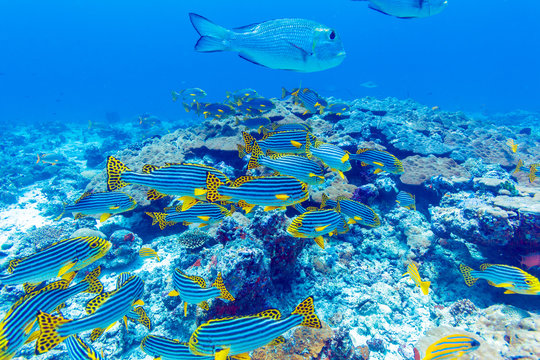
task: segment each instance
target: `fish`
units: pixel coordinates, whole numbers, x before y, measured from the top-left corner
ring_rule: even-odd
[[[156,251],[150,248],[141,248],[139,251],[139,256],[142,257],[151,257],[156,258],[159,263],[160,261],[160,260],[159,256]]]
[[[128,312],[124,319],[127,330],[127,323],[126,319],[130,320],[134,322],[139,323],[144,326],[149,330],[153,329],[152,328],[151,321],[146,312],[142,306],[137,306]]]
[[[8,274],[4,275],[0,275],[0,284],[12,286],[27,283],[31,285],[39,284],[40,282],[59,277],[66,278],[70,276],[74,273],[88,266],[108,253],[113,244],[105,239],[97,237],[76,237],[61,240],[39,251],[28,256],[11,260],[7,270]]]
[[[328,206],[335,209],[339,204],[340,212],[350,219],[346,222],[349,224],[359,224],[371,227],[375,227],[380,226],[380,219],[377,213],[370,207],[360,202],[347,198],[344,196],[340,196],[335,200],[329,199],[327,195],[323,193],[320,208],[322,209]]]
[[[141,299],[144,288],[144,282],[140,277],[127,273],[123,273],[118,276],[116,290],[108,292],[104,292],[89,301],[86,306],[87,315],[77,319],[66,319],[61,316],[54,316],[42,311],[38,311],[37,318],[40,329],[40,333],[35,346],[35,354],[39,355],[49,351],[70,336],[76,334],[93,329],[90,338],[93,342],[114,325],[118,321],[124,319],[136,305],[144,305]]]
[[[236,114],[235,113],[235,109],[231,106],[227,104],[214,103],[210,103],[203,106],[200,106],[199,111],[204,115],[205,119],[209,117],[218,118],[222,118]]]
[[[441,13],[447,6],[447,0],[352,0],[355,1],[369,1],[368,7],[383,14],[396,17],[401,19],[424,18]]]
[[[416,210],[415,199],[415,195],[412,194],[404,191],[401,191],[397,194],[396,201],[400,207],[401,206],[411,210]]]
[[[227,185],[222,182],[212,173],[208,173],[207,177],[206,192],[206,197],[209,202],[228,200],[235,202],[245,211],[249,212],[257,205],[265,207],[265,211],[276,209],[283,209],[291,205],[305,201],[309,197],[307,184],[291,176],[280,175],[276,176],[242,176],[238,178],[231,184]]]
[[[317,113],[322,114],[325,108],[328,104],[326,100],[313,90],[306,88],[300,88],[296,89],[291,92],[288,91],[284,88],[282,88],[282,99],[290,95],[295,96],[295,102],[300,102],[306,110],[304,113],[304,115],[308,113],[316,114]]]
[[[340,116],[345,113],[350,111],[350,108],[348,104],[344,103],[333,103],[326,107],[325,110],[326,112]]]
[[[531,164],[528,169],[525,167],[523,161],[520,159],[515,169],[512,174],[514,176],[520,171],[522,171],[529,174],[529,182],[532,183],[534,182],[536,178],[540,173],[540,163]]]
[[[207,93],[203,90],[199,88],[189,88],[178,91],[172,91],[172,97],[173,101],[177,101],[180,97],[183,101],[186,101],[190,103],[195,102],[197,102],[201,99],[207,96]]]
[[[240,112],[245,114],[252,115],[256,115],[263,114],[272,110],[275,109],[275,104],[270,100],[260,97],[252,98],[243,100],[239,100],[235,105],[235,109]]]
[[[310,159],[314,156],[320,160],[332,170],[338,173],[343,180],[345,178],[344,173],[352,168],[349,160],[350,154],[339,147],[335,145],[316,140],[312,145],[312,143],[309,136],[306,141],[306,156]]]
[[[302,131],[311,132],[314,130],[308,124],[304,123],[296,123],[282,124],[272,123],[271,127],[273,132],[284,131]]]
[[[516,153],[518,148],[518,145],[514,143],[514,140],[512,139],[508,139],[506,143],[511,149],[513,153]]]
[[[345,53],[340,36],[335,30],[317,22],[304,19],[277,19],[249,25],[231,30],[224,28],[197,14],[191,13],[189,15],[192,24],[200,36],[195,46],[195,51],[202,52],[229,51],[238,52],[240,57],[250,62],[270,68],[303,72],[313,72],[325,70],[339,65],[345,59]]]
[[[184,301],[184,316],[187,316],[187,308],[188,304],[195,304],[205,310],[209,310],[209,306],[207,300],[215,298],[219,298],[231,301],[235,301],[235,299],[225,287],[221,273],[220,271],[215,280],[210,287],[207,287],[205,280],[203,278],[196,276],[189,276],[177,268],[173,276],[173,282],[174,290],[169,293],[169,296],[179,296],[182,301]]]
[[[169,195],[173,196],[197,198],[202,200],[206,197],[195,195],[195,190],[205,188],[206,184],[206,176],[207,172],[214,174],[219,180],[227,184],[231,182],[227,176],[220,171],[212,167],[206,165],[181,163],[180,164],[168,163],[164,166],[144,165],[142,170],[144,174],[139,174],[135,173],[129,168],[116,158],[109,156],[107,162],[107,186],[109,191],[114,191],[130,184],[134,184],[146,186],[151,188],[147,194],[147,200],[156,200]]]
[[[279,131],[277,132],[270,132],[266,134],[259,140],[257,140],[259,146],[264,154],[268,150],[278,153],[300,154],[305,153],[306,147],[306,141],[308,137],[312,137],[314,136],[305,131]],[[249,133],[245,132],[242,133],[245,144],[245,150],[247,153],[251,153],[252,145],[255,140]]]
[[[460,264],[460,270],[468,287],[473,286],[478,279],[486,279],[490,285],[496,287],[502,287],[507,289],[504,294],[540,295],[540,284],[539,279],[519,268],[507,265],[483,264],[480,266],[480,270],[477,271],[463,264]]]
[[[256,140],[254,143],[250,159],[248,163],[248,170],[263,166],[267,167],[275,171],[275,174],[292,176],[301,181],[309,185],[321,184],[325,181],[323,168],[318,163],[303,156],[296,155],[276,154],[263,155],[263,154]]]
[[[402,277],[406,276],[410,276],[410,277],[413,281],[421,290],[424,295],[428,295],[429,293],[430,281],[422,281],[418,270],[418,266],[416,262],[412,261],[408,264],[407,268],[407,272],[402,275]]]
[[[64,166],[68,164],[68,160],[63,154],[57,153],[40,153],[42,154],[37,154],[37,158],[36,163],[37,164],[41,162],[42,164],[54,166]]]
[[[375,174],[385,171],[394,174],[400,174],[404,173],[403,164],[398,158],[391,154],[385,151],[381,150],[362,148],[357,150],[356,154],[351,154],[350,158],[361,162],[361,166],[368,166],[368,165],[376,167]]]
[[[442,338],[429,346],[426,350],[426,355],[422,360],[428,360],[457,359],[468,353],[474,351],[480,347],[480,342],[474,338],[466,335],[458,334],[453,334]]]
[[[192,334],[189,341],[189,348],[192,354],[202,356],[215,356],[215,360],[223,360],[228,356],[243,355],[263,346],[276,344],[284,342],[283,333],[298,326],[302,326],[321,329],[322,325],[314,310],[313,297],[310,296],[300,303],[288,317],[281,319],[281,312],[276,309],[269,309],[254,315],[214,319],[200,325]]]
[[[327,235],[331,236],[348,232],[349,228],[347,223],[342,215],[338,206],[336,209],[324,210],[314,210],[297,208],[300,212],[305,211],[293,219],[287,230],[288,234],[296,238],[312,238],[323,250],[325,247],[323,235]]]
[[[102,351],[101,354],[95,350],[95,348],[88,344],[84,341],[77,335],[72,335],[65,340],[66,348],[71,360],[105,360]]]
[[[182,342],[178,340],[155,335],[146,335],[141,342],[141,348],[144,353],[156,359],[167,360],[214,360],[214,356],[199,356],[195,355],[190,352],[188,343]]]
[[[96,294],[103,292],[103,286],[98,278],[102,269],[98,267],[86,275],[84,279],[75,285],[69,286],[75,275],[74,273],[69,279],[62,279],[48,284],[38,290],[27,287],[27,292],[13,304],[4,317],[0,322],[0,359],[9,359],[13,358],[21,347],[25,344],[35,340],[39,332],[35,331],[36,325],[36,316],[39,310],[48,311],[59,310],[68,299],[82,292]]]
[[[113,214],[117,214],[129,211],[136,207],[136,201],[130,196],[122,192],[115,191],[109,192],[97,192],[87,191],[77,200],[73,204],[65,206],[62,214],[55,219],[58,220],[62,218],[65,213],[74,213],[74,218],[79,219],[89,215],[97,215],[101,214],[100,218],[100,222],[104,222]]]
[[[230,216],[234,213],[235,208],[231,206],[231,210],[214,203],[198,202],[191,203],[184,210],[182,205],[172,209],[168,209],[165,213],[151,212],[145,213],[153,219],[152,225],[158,223],[161,230],[178,223],[182,223],[184,225],[195,223],[201,224],[201,227],[221,222],[225,217]]]
[[[246,88],[247,89],[243,89],[232,92],[226,92],[226,96],[228,101],[232,104],[236,103],[240,100],[244,100],[259,97],[258,93],[257,91],[252,89]]]
[[[378,84],[372,81],[368,81],[361,83],[360,86],[367,88],[374,88],[378,87]],[[352,0],[355,1],[368,1],[366,0]]]
[[[248,128],[249,129],[254,129],[258,130],[259,133],[261,133],[262,128],[271,124],[271,120],[269,118],[265,117],[248,117],[243,120],[236,120],[235,125],[240,126],[244,126]]]

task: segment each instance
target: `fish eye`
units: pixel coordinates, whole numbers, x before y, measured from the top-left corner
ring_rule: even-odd
[[[332,30],[329,35],[329,38],[332,40],[334,40],[336,36],[336,35],[335,31]]]

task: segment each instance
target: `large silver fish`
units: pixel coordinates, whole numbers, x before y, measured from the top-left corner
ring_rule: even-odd
[[[401,18],[423,18],[438,14],[438,13],[442,12],[447,5],[447,0],[352,0],[355,1],[370,1],[368,7],[376,11],[378,11],[384,14]]]
[[[343,61],[345,54],[341,39],[335,30],[314,21],[302,19],[277,19],[249,25],[230,30],[215,24],[200,15],[190,13],[190,19],[194,27],[201,37],[195,46],[195,50],[201,52],[230,51],[238,52],[240,57],[254,63],[271,68],[304,72],[312,72],[324,70],[337,66]]]

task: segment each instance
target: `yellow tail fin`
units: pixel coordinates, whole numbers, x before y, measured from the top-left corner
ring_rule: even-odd
[[[471,271],[473,271],[473,269],[465,265],[461,264],[460,265],[460,270],[464,278],[465,282],[469,287],[474,285],[478,278],[475,278],[471,276]]]
[[[255,140],[250,134],[246,132],[242,132],[243,139],[245,143],[245,150],[247,153],[251,153],[252,145],[252,144]]]
[[[221,199],[221,195],[219,194],[217,190],[223,183],[217,176],[209,172],[207,174],[206,182],[206,186],[208,190],[206,194],[206,197],[209,202],[215,202]]]
[[[86,282],[89,284],[88,288],[83,292],[95,294],[99,294],[102,293],[104,288],[102,283],[101,282],[98,278],[100,276],[101,272],[101,266],[98,266],[98,267],[86,275],[84,279],[81,281]]]
[[[65,319],[60,316],[53,316],[44,312],[38,311],[37,317],[40,328],[40,335],[36,343],[35,352],[36,356],[47,352],[56,346],[68,337],[68,336],[63,337],[58,334],[58,329],[64,324],[71,322],[72,320]]]
[[[314,311],[313,297],[311,296],[300,303],[290,315],[298,314],[303,316],[304,318],[300,325],[308,327],[321,328],[322,326],[320,319],[317,316]]]
[[[322,195],[321,206],[320,204],[320,209],[322,209],[326,207],[326,204],[329,198],[324,192]]]
[[[241,157],[241,159],[246,156],[246,152],[245,147],[239,144],[237,145],[238,151],[238,155],[240,159]]]
[[[106,165],[107,173],[107,185],[108,191],[112,191],[117,190],[129,184],[121,179],[121,174],[128,171],[132,171],[120,161],[112,156],[109,156],[107,160],[107,167]]]
[[[514,175],[518,173],[521,169],[523,165],[523,161],[520,159],[517,164],[516,168],[513,172],[512,175]]]
[[[533,183],[535,181],[536,177],[536,175],[537,169],[535,165],[531,165],[529,171],[529,179],[530,183]]]
[[[430,281],[422,281],[420,285],[421,290],[424,295],[428,295],[429,293]]]
[[[220,272],[216,278],[212,286],[217,288],[221,291],[221,295],[218,297],[231,301],[235,301],[235,299],[229,292],[226,288],[224,284],[222,276]]]
[[[256,168],[260,166],[259,159],[259,157],[263,154],[257,142],[258,141],[254,141],[251,154],[250,159],[248,163],[248,170]]]
[[[146,214],[152,217],[152,225],[154,225],[158,223],[161,230],[164,230],[166,227],[175,224],[172,222],[166,221],[166,213],[150,212],[146,212]]]

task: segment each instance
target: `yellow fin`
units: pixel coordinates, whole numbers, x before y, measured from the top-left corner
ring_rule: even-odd
[[[342,179],[345,179],[345,177],[342,171],[341,170],[337,170],[338,173]]]
[[[378,174],[382,172],[383,170],[379,168],[378,168],[374,170],[374,174]]]
[[[100,217],[100,222],[103,222],[107,220],[111,215],[112,214],[107,213],[103,213]]]
[[[301,148],[302,146],[302,144],[301,143],[297,141],[291,140],[291,144],[295,147],[297,148]]]
[[[196,188],[194,191],[194,195],[196,196],[200,196],[205,195],[208,191],[205,189]]]
[[[278,206],[265,206],[264,209],[264,211],[269,211],[281,208]]]
[[[331,225],[323,225],[325,226],[320,226],[315,228],[316,233],[317,232],[320,232],[327,228],[327,227]]]
[[[242,353],[244,354],[240,354],[232,356],[231,358],[235,360],[251,360],[251,356],[250,358],[249,353]]]
[[[75,266],[77,262],[75,261],[69,261],[69,262],[62,266],[62,267],[59,271],[57,276],[60,277],[61,277],[65,274],[69,272],[69,270]]]
[[[58,328],[64,324],[73,321],[64,318],[60,316],[58,317],[50,315],[41,311],[38,311],[37,317],[41,332],[39,337],[38,337],[35,349],[35,355],[43,354],[56,346],[66,338],[59,335]]]
[[[102,293],[90,300],[86,305],[85,309],[87,313],[87,314],[91,315],[92,314],[110,297],[113,292],[102,292]]]
[[[136,301],[131,305],[136,306],[142,306],[144,305],[144,301],[140,299]]]
[[[205,301],[202,302],[197,305],[204,310],[208,311],[209,309],[209,304]]]
[[[341,158],[341,162],[344,163],[348,160],[349,160],[349,154],[348,152]]]
[[[275,309],[268,309],[257,314],[254,316],[265,318],[270,318],[276,320],[280,320],[281,318],[281,314],[279,310]]]
[[[503,293],[506,294],[517,294],[517,293],[511,290],[507,290]]]
[[[173,290],[169,292],[168,295],[169,296],[174,297],[179,296],[179,292],[177,290]]]
[[[25,342],[24,344],[27,344],[34,341],[38,339],[40,335],[40,331],[39,330],[35,330]]]
[[[215,354],[215,360],[226,360],[229,352],[230,352],[230,348],[227,348],[220,351]]]
[[[356,224],[356,221],[354,219],[350,219],[346,222],[349,224]]]
[[[116,210],[120,208],[119,206],[110,206],[109,209],[112,210]]]
[[[184,301],[184,317],[188,316],[187,315],[187,307],[188,303]]]
[[[208,221],[210,218],[210,216],[197,216],[198,218],[204,221]]]
[[[303,316],[303,322],[299,325],[303,326],[317,328],[321,328],[322,326],[320,319],[317,316],[314,311],[313,297],[311,296],[300,303],[291,314],[292,315],[298,314]]]
[[[290,196],[285,194],[279,194],[275,195],[276,198],[280,200],[285,201],[290,198]]]
[[[285,338],[282,336],[280,336],[278,337],[266,345],[270,346],[273,346],[281,344],[285,342]]]
[[[321,236],[317,236],[319,237],[314,238],[314,240],[323,250],[325,247],[324,242],[324,238]]]
[[[202,223],[197,227],[200,228],[210,225],[206,223]]]

